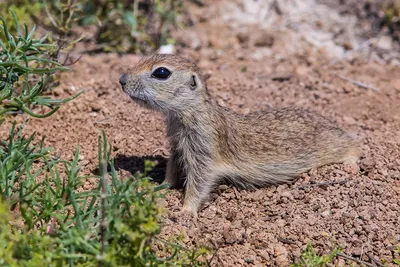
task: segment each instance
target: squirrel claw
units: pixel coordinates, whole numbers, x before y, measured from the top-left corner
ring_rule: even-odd
[[[197,211],[188,206],[183,206],[181,210],[176,213],[177,216],[179,217],[188,218],[192,219],[197,220],[198,216],[198,215]]]

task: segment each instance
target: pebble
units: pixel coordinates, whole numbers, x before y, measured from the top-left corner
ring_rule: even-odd
[[[91,104],[90,102],[90,109],[91,107],[92,111],[97,112],[101,110],[102,109],[102,105],[100,103],[96,102],[92,102]]]
[[[280,244],[276,245],[274,249],[275,261],[277,266],[287,266],[289,265],[288,252],[286,248],[282,245],[278,245]]]

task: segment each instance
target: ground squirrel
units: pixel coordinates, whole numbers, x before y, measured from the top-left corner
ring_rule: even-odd
[[[250,188],[287,182],[309,170],[329,163],[355,162],[358,158],[358,151],[356,141],[342,130],[321,116],[306,110],[294,107],[265,110],[245,115],[238,114],[215,103],[209,95],[205,80],[196,64],[188,60],[175,55],[157,54],[144,58],[134,67],[119,77],[123,91],[140,104],[163,113],[166,117],[167,133],[171,146],[171,153],[168,161],[165,181],[175,188],[185,186],[185,192],[183,210],[196,216],[200,206],[217,184],[226,179],[244,188]]]

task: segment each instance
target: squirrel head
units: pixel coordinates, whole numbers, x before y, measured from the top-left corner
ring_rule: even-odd
[[[149,107],[160,111],[167,114],[171,112],[177,112],[190,108],[194,108],[209,100],[205,79],[201,74],[198,66],[192,62],[184,58],[175,55],[163,54],[156,54],[144,58],[134,67],[127,72],[122,74],[120,78],[120,83],[122,86],[122,90],[134,100]]]

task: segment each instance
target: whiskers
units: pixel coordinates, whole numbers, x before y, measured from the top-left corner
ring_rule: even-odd
[[[123,69],[124,72],[132,72],[133,69],[134,68],[127,65],[120,61],[117,63],[117,64],[120,69]]]

